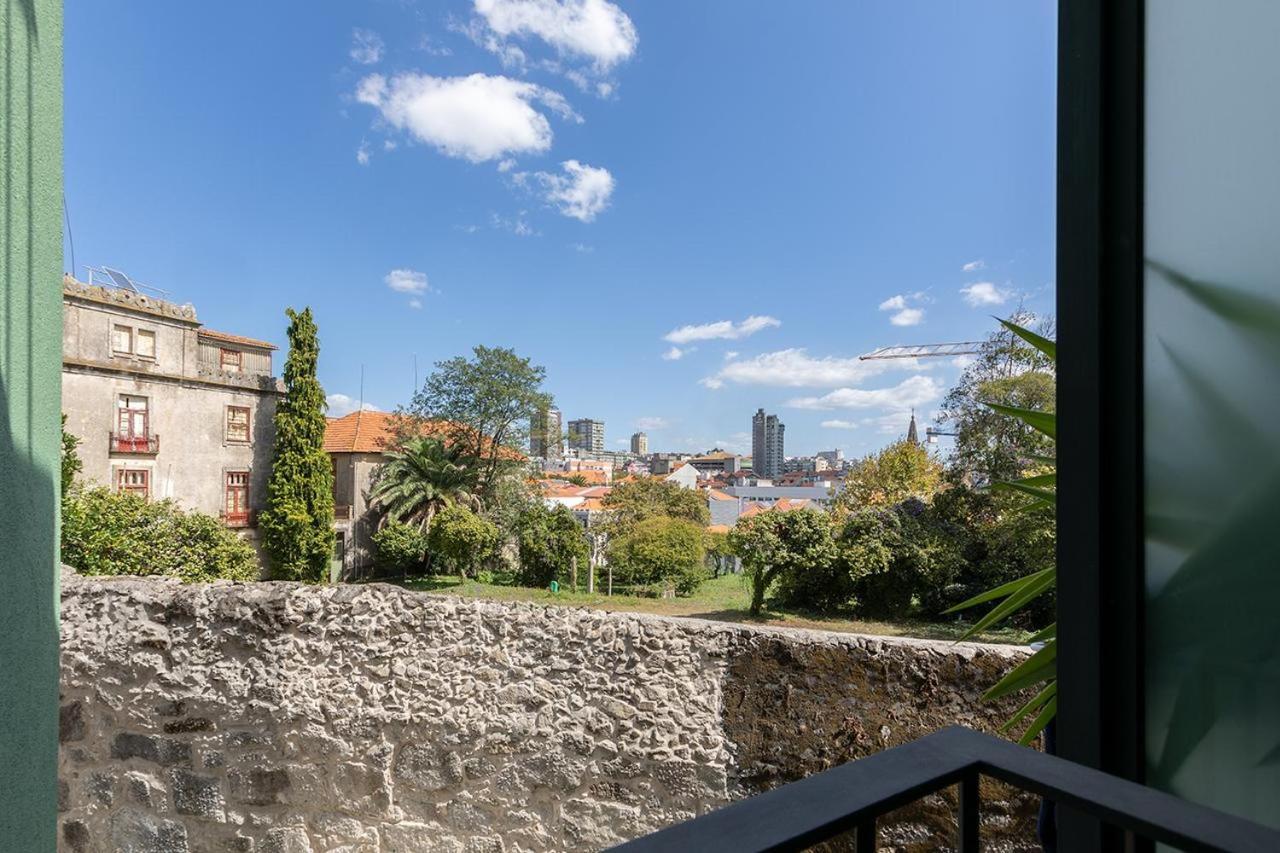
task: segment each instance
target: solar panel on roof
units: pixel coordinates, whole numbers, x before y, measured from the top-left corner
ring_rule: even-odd
[[[103,267],[103,271],[110,277],[117,287],[135,292],[139,292],[138,288],[126,274],[120,271],[105,267]]]

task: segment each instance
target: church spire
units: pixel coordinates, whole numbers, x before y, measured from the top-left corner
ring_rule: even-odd
[[[919,444],[918,434],[914,411],[914,407],[911,412],[911,417],[906,440],[913,444]]]

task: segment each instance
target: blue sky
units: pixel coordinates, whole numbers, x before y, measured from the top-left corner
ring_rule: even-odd
[[[66,191],[78,264],[111,265],[193,304],[206,325],[284,344],[285,306],[312,306],[322,335],[321,380],[340,413],[358,398],[363,364],[365,402],[389,410],[411,395],[415,354],[420,370],[479,344],[510,346],[547,367],[549,389],[567,417],[602,417],[611,447],[643,427],[657,450],[749,449],[750,416],[761,405],[785,421],[789,455],[836,447],[859,456],[902,434],[910,407],[928,416],[960,371],[948,360],[887,367],[855,356],[887,344],[974,339],[1022,300],[1035,311],[1053,310],[1055,5],[1049,2],[816,2],[528,0],[100,4],[74,0],[66,8]]]

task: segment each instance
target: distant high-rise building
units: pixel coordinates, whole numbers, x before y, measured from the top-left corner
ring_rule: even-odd
[[[771,478],[783,474],[785,461],[784,448],[784,436],[785,428],[776,415],[767,415],[761,407],[753,417],[752,428],[752,451],[753,473],[756,477]]]
[[[640,455],[646,455],[648,452],[648,438],[646,433],[642,432],[636,432],[632,434],[630,441],[630,449],[633,454]]]
[[[530,440],[530,455],[535,458],[546,458],[553,459],[561,457],[561,412],[555,408],[549,408],[541,412],[537,412],[531,417]]]
[[[592,452],[600,452],[604,450],[605,442],[604,421],[589,419],[576,419],[569,422],[568,436],[571,447]]]

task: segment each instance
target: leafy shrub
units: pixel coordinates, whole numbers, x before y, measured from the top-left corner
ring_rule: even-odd
[[[729,536],[730,545],[743,562],[745,572],[752,585],[750,612],[753,616],[760,614],[767,594],[776,581],[781,587],[780,598],[790,605],[816,609],[830,605],[830,600],[818,605],[819,591],[825,586],[834,556],[830,516],[813,510],[802,509],[789,511],[770,510],[739,521]]]
[[[573,562],[576,557],[579,569],[586,573],[590,552],[583,529],[567,507],[561,506],[550,509],[539,502],[531,504],[523,512],[519,522],[519,570],[515,579],[520,585],[540,588],[548,586],[553,580],[565,581],[570,575]]]
[[[421,567],[425,560],[427,549],[427,537],[417,527],[397,521],[387,521],[385,525],[374,533],[372,537],[376,566],[381,572],[389,574],[406,574]]]
[[[691,595],[709,575],[705,562],[704,532],[700,526],[687,520],[658,516],[634,524],[628,532],[611,540],[607,551],[615,582],[645,589],[653,593],[661,592],[670,585],[677,595]]]
[[[434,560],[438,564],[465,577],[474,574],[481,564],[495,556],[500,540],[499,532],[496,525],[461,505],[455,504],[446,507],[434,516],[428,534],[428,546]]]
[[[135,495],[114,493],[104,488],[73,490],[64,500],[62,527],[62,560],[85,575],[164,575],[190,582],[223,579],[250,581],[259,578],[259,565],[253,548],[213,516],[183,511],[172,501],[150,501]]]

